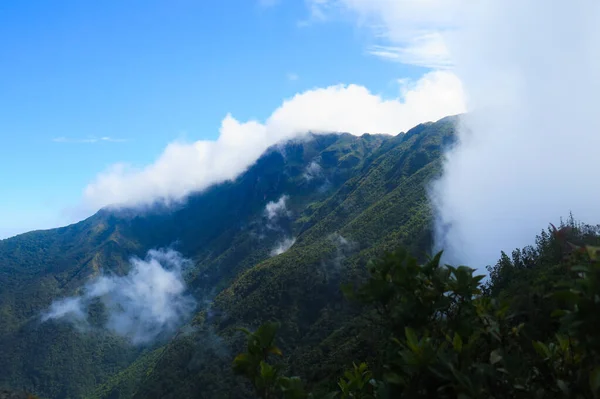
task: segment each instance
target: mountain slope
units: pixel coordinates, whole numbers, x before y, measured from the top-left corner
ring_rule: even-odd
[[[416,254],[425,255],[431,244],[429,207],[426,200],[426,185],[439,173],[441,150],[453,140],[454,118],[446,118],[438,122],[424,124],[396,137],[377,135],[309,135],[270,149],[251,167],[236,179],[191,196],[185,203],[169,208],[158,206],[147,211],[105,210],[78,224],[59,229],[29,233],[0,242],[0,385],[30,391],[49,398],[118,397],[244,397],[245,387],[229,373],[229,365],[241,342],[235,328],[239,326],[255,326],[267,319],[282,320],[287,366],[313,384],[345,367],[351,351],[367,351],[352,331],[357,319],[341,298],[339,283],[361,279],[368,258],[402,244]],[[193,261],[185,275],[189,289],[198,302],[198,314],[171,341],[167,334],[150,346],[137,347],[101,328],[103,309],[95,310],[88,317],[93,328],[82,331],[62,321],[40,322],[40,316],[54,300],[78,293],[89,279],[107,272],[122,276],[130,270],[129,257],[143,257],[149,249],[171,247]],[[346,345],[334,348],[330,343],[333,337],[346,337]]]
[[[446,119],[434,124],[427,124],[385,143],[367,159],[360,171],[328,198],[308,206],[295,221],[301,225],[295,245],[283,254],[263,261],[242,274],[226,289],[217,296],[211,309],[200,313],[194,321],[195,331],[172,342],[165,350],[149,377],[141,381],[135,398],[218,397],[248,397],[244,387],[229,371],[232,354],[241,349],[242,342],[236,326],[255,327],[265,320],[276,319],[282,322],[281,336],[286,338],[281,347],[288,356],[287,364],[293,372],[303,376],[312,384],[318,384],[325,376],[338,373],[357,352],[368,350],[352,332],[354,323],[351,309],[346,308],[339,289],[339,283],[361,277],[368,258],[401,244],[424,256],[431,243],[430,225],[431,217],[426,198],[426,184],[439,173],[441,149],[453,139],[453,119]],[[345,337],[346,346],[331,347],[332,336]],[[113,394],[120,391],[118,386],[112,389]]]
[[[194,265],[188,278],[190,287],[199,300],[223,287],[241,271],[267,258],[283,234],[292,233],[285,220],[274,230],[264,229],[264,211],[266,203],[279,199],[284,192],[294,195],[289,207],[295,209],[333,192],[360,168],[367,157],[390,137],[384,136],[355,137],[346,134],[308,136],[270,150],[236,180],[219,185],[191,197],[185,204],[169,209],[157,208],[144,213],[128,211],[103,211],[80,223],[59,229],[29,233],[0,242],[0,386],[23,388],[47,397],[81,397],[92,388],[120,370],[140,355],[140,349],[127,344],[126,340],[96,329],[80,333],[68,324],[57,322],[40,323],[40,314],[56,299],[77,293],[86,281],[104,271],[122,275],[129,270],[128,259],[132,256],[143,257],[148,249],[172,246],[193,260]],[[91,321],[99,323],[100,315],[92,315]],[[320,162],[318,168],[308,168],[314,162]]]

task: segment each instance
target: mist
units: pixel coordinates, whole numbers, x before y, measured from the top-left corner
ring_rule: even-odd
[[[265,215],[269,222],[277,221],[278,218],[283,217],[289,216],[290,212],[287,208],[287,202],[290,197],[286,195],[282,195],[277,201],[269,201],[265,207]]]
[[[289,250],[294,244],[296,240],[294,237],[289,236],[286,226],[285,220],[291,216],[291,212],[287,207],[287,202],[289,199],[289,195],[283,195],[276,201],[271,201],[266,204],[264,214],[267,220],[267,224],[266,225],[267,229],[282,233],[283,235],[275,244],[270,253],[271,256],[277,256]]]
[[[131,258],[131,271],[126,276],[106,275],[99,276],[85,285],[80,295],[54,301],[41,318],[43,322],[50,320],[61,320],[71,323],[81,331],[93,328],[89,318],[90,307],[99,301],[104,305],[107,315],[103,328],[130,341],[134,344],[143,344],[154,340],[164,334],[172,333],[187,320],[196,306],[195,300],[186,294],[186,286],[181,273],[189,262],[174,250],[150,250],[145,259]]]
[[[462,118],[458,131],[458,144],[446,154],[442,178],[433,185],[431,198],[436,210],[436,248],[445,250],[447,260],[479,268],[496,262],[502,250],[509,250],[533,243],[536,234],[571,211],[578,220],[594,224],[600,222],[600,182],[599,172],[600,126],[598,94],[600,90],[600,3],[592,0],[554,1],[503,0],[474,2],[465,7],[460,29],[446,34],[447,43],[458,75],[466,92],[469,114]]]
[[[295,238],[291,237],[284,237],[283,239],[278,242],[271,252],[271,256],[276,256],[286,252],[293,246],[296,240]]]

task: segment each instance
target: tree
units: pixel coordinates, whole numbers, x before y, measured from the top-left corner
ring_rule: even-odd
[[[555,397],[598,398],[600,394],[600,336],[597,331],[600,321],[600,237],[597,228],[577,224],[569,219],[569,225],[543,232],[533,247],[513,251],[512,260],[503,252],[497,264],[490,269],[490,280],[482,285],[483,276],[466,266],[440,265],[441,252],[422,265],[403,249],[387,254],[368,263],[370,278],[357,289],[347,286],[342,288],[347,297],[363,307],[364,314],[384,329],[388,337],[380,351],[382,367],[371,371],[365,362],[352,362],[352,366],[337,383],[338,389],[326,397],[357,398],[533,398]],[[248,331],[248,352],[237,356],[233,369],[249,378],[261,398],[310,398],[298,377],[283,377],[281,368],[266,363],[268,354],[282,355],[273,344],[277,325],[269,322],[253,333]]]

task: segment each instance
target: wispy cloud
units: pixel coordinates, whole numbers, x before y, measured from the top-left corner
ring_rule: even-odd
[[[289,216],[290,213],[287,207],[286,203],[290,196],[284,195],[276,202],[272,201],[268,203],[265,208],[265,214],[270,222],[271,221],[281,216]]]
[[[306,180],[309,181],[316,177],[318,177],[322,175],[322,168],[316,160],[314,160],[306,167],[303,175]]]
[[[291,237],[285,237],[284,239],[277,243],[276,247],[272,249],[271,254],[271,256],[276,256],[286,252],[293,246],[296,240],[295,238]]]
[[[299,75],[295,73],[292,72],[287,74],[287,79],[291,81],[297,81],[299,79]]]
[[[135,258],[131,259],[132,268],[126,276],[120,276],[107,274],[97,277],[86,285],[80,295],[61,299],[53,302],[48,310],[41,315],[42,322],[50,320],[64,320],[83,330],[91,328],[88,318],[90,306],[99,300],[103,304],[107,312],[107,317],[104,327],[111,332],[131,340],[132,344],[141,344],[149,342],[162,334],[172,332],[187,320],[196,306],[195,300],[186,293],[186,286],[182,274],[183,269],[191,262],[172,250],[150,250],[145,260]]]
[[[105,142],[117,143],[121,143],[129,141],[128,139],[114,138],[109,136],[95,137],[93,136],[85,138],[71,138],[63,136],[57,137],[52,139],[53,142],[60,143],[74,143],[91,144]]]
[[[376,56],[388,61],[399,62],[399,63],[415,65],[435,69],[446,69],[450,68],[454,65],[447,47],[442,36],[436,33],[429,33],[424,35],[414,38],[406,42],[403,46],[383,45],[375,45],[370,47],[367,51],[370,55]]]
[[[459,7],[466,0],[404,0],[400,1],[380,0],[307,0],[307,6],[311,21],[324,21],[340,17],[345,20],[349,17],[355,20],[358,26],[372,31],[375,44],[367,49],[367,53],[392,61],[434,69],[447,69],[453,65],[446,41],[446,35],[456,29],[460,18],[457,18]]]

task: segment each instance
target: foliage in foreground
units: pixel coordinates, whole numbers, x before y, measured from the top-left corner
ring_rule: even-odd
[[[423,266],[404,251],[389,253],[369,264],[370,278],[356,290],[344,286],[346,297],[365,307],[365,315],[373,320],[373,329],[379,328],[387,336],[369,368],[365,362],[355,364],[337,382],[337,389],[326,395],[309,394],[299,377],[286,377],[274,357],[283,356],[275,343],[278,323],[266,323],[254,332],[244,330],[248,337],[247,351],[237,356],[233,363],[234,372],[249,379],[258,397],[294,399],[323,397],[330,398],[501,398],[540,398],[553,397],[596,398],[600,396],[600,335],[596,332],[600,323],[600,253],[598,229],[577,224],[571,219],[568,224],[541,234],[536,246],[514,251],[510,259],[504,252],[499,262],[491,268],[489,281],[482,283],[484,276],[474,274],[475,270],[464,266],[440,265],[441,252]]]

